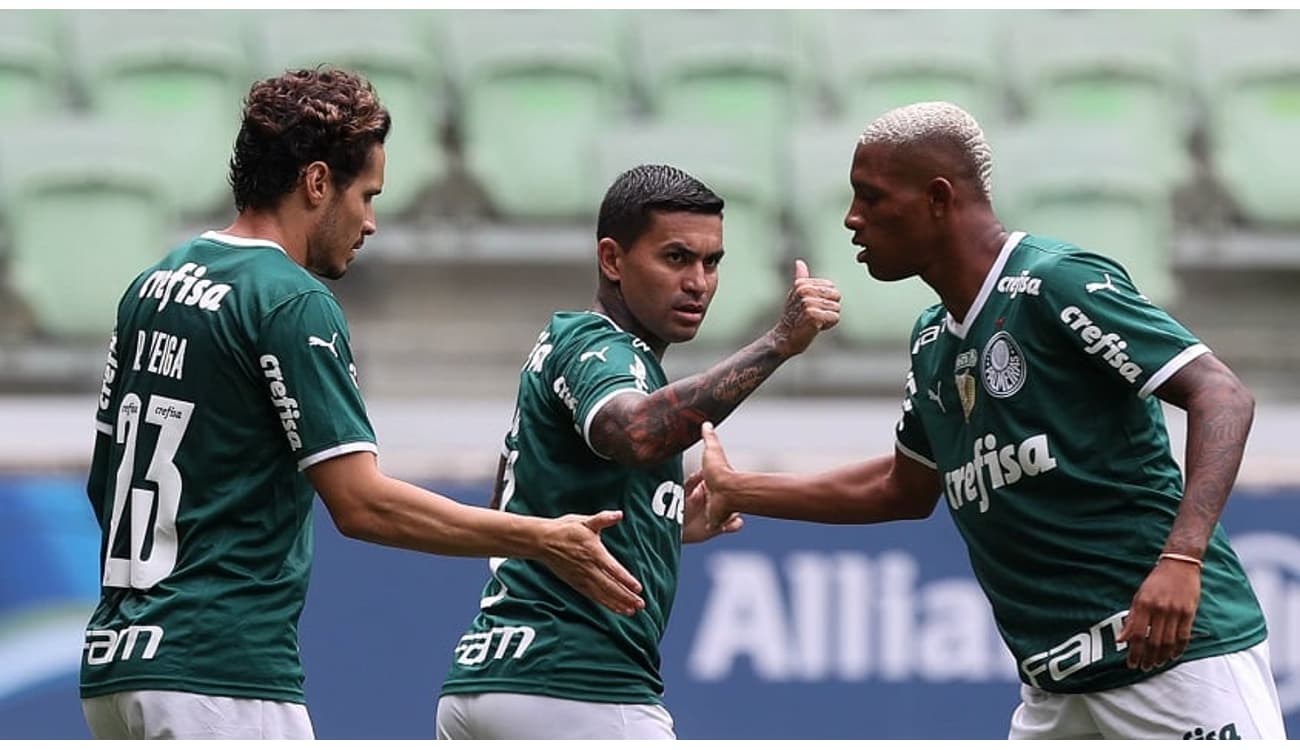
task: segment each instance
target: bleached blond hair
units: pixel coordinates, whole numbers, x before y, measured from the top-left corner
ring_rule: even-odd
[[[968,112],[950,102],[932,101],[911,104],[888,111],[871,122],[859,137],[859,144],[882,143],[895,146],[917,145],[935,141],[950,144],[958,150],[960,155],[975,176],[985,199],[991,200],[991,179],[992,165],[991,150],[979,124]]]

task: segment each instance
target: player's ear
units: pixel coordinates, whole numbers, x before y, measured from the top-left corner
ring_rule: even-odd
[[[954,195],[954,187],[950,181],[942,177],[935,177],[926,185],[926,192],[932,216],[937,219],[943,217],[950,209]]]
[[[331,174],[329,166],[324,161],[314,161],[307,165],[303,172],[303,182],[305,195],[310,207],[315,208],[327,199],[331,186]]]
[[[621,262],[624,251],[616,240],[609,237],[599,239],[597,247],[598,266],[602,277],[614,283],[621,282]]]

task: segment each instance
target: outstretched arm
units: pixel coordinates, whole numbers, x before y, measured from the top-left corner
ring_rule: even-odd
[[[1180,657],[1189,642],[1201,591],[1201,563],[1238,472],[1254,413],[1254,397],[1226,365],[1209,352],[1188,363],[1155,392],[1159,398],[1186,410],[1188,427],[1185,457],[1186,481],[1184,495],[1160,558],[1134,597],[1121,639],[1129,644],[1128,666],[1148,670]]]
[[[819,332],[838,323],[840,294],[831,280],[809,277],[806,264],[797,260],[795,277],[779,322],[760,338],[704,372],[677,381],[646,395],[630,393],[614,398],[599,411],[591,426],[590,439],[594,449],[624,465],[646,465],[658,463],[685,450],[700,438],[700,425],[706,421],[721,422],[786,360],[804,351]]]
[[[703,427],[702,481],[696,488],[696,493],[703,493],[711,527],[723,523],[734,513],[834,524],[866,524],[897,520],[925,518],[932,514],[940,494],[940,481],[936,471],[897,452],[815,474],[752,473],[732,469],[711,423]]]
[[[327,507],[337,527],[344,535],[370,542],[436,554],[477,557],[501,556],[539,560],[575,589],[615,612],[629,615],[644,607],[640,584],[603,546],[598,533],[622,519],[622,511],[606,511],[590,516],[569,515],[556,519],[538,518],[466,505],[380,473],[373,453],[355,452],[332,458],[308,468],[306,474]]]

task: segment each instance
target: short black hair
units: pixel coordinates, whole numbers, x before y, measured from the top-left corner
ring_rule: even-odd
[[[372,147],[385,141],[391,126],[391,116],[381,105],[371,84],[358,74],[324,65],[315,69],[298,69],[255,83],[248,93],[228,175],[237,211],[275,209],[286,194],[292,193],[305,167],[316,160],[328,163],[335,186],[345,190],[366,166]]]
[[[608,237],[613,239],[626,249],[634,244],[648,228],[655,212],[682,212],[721,215],[725,201],[702,182],[680,169],[667,165],[640,165],[622,173],[607,190],[600,207],[597,228],[597,240]]]

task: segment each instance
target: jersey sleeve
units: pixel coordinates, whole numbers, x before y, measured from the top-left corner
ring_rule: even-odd
[[[1121,266],[1109,259],[1088,252],[1060,256],[1051,268],[1044,270],[1040,303],[1047,327],[1090,368],[1104,377],[1130,389],[1142,398],[1147,397],[1190,361],[1209,351],[1192,333],[1139,291]]]
[[[122,353],[116,329],[110,339],[106,359],[106,363],[94,421],[95,437],[91,463],[87,483],[87,494],[98,515],[103,507],[107,494],[108,465],[112,446],[114,442],[116,415],[116,382]]]
[[[333,457],[359,451],[378,452],[375,439],[356,380],[356,371],[345,318],[336,300],[326,292],[307,292],[278,305],[264,320],[258,347],[258,364],[266,384],[268,403],[277,415],[300,471]]]
[[[905,456],[932,469],[938,468],[933,452],[921,421],[914,408],[913,401],[917,393],[914,375],[909,370],[906,381],[904,397],[901,408],[902,413],[896,427],[896,449]]]
[[[652,373],[646,359],[654,357],[648,350],[637,346],[634,339],[626,333],[612,328],[602,328],[594,331],[576,333],[574,340],[557,349],[556,356],[547,361],[552,389],[570,411],[575,429],[594,453],[604,458],[590,443],[590,429],[596,415],[603,406],[620,394],[632,392],[646,394],[658,387],[658,383],[651,383]]]

